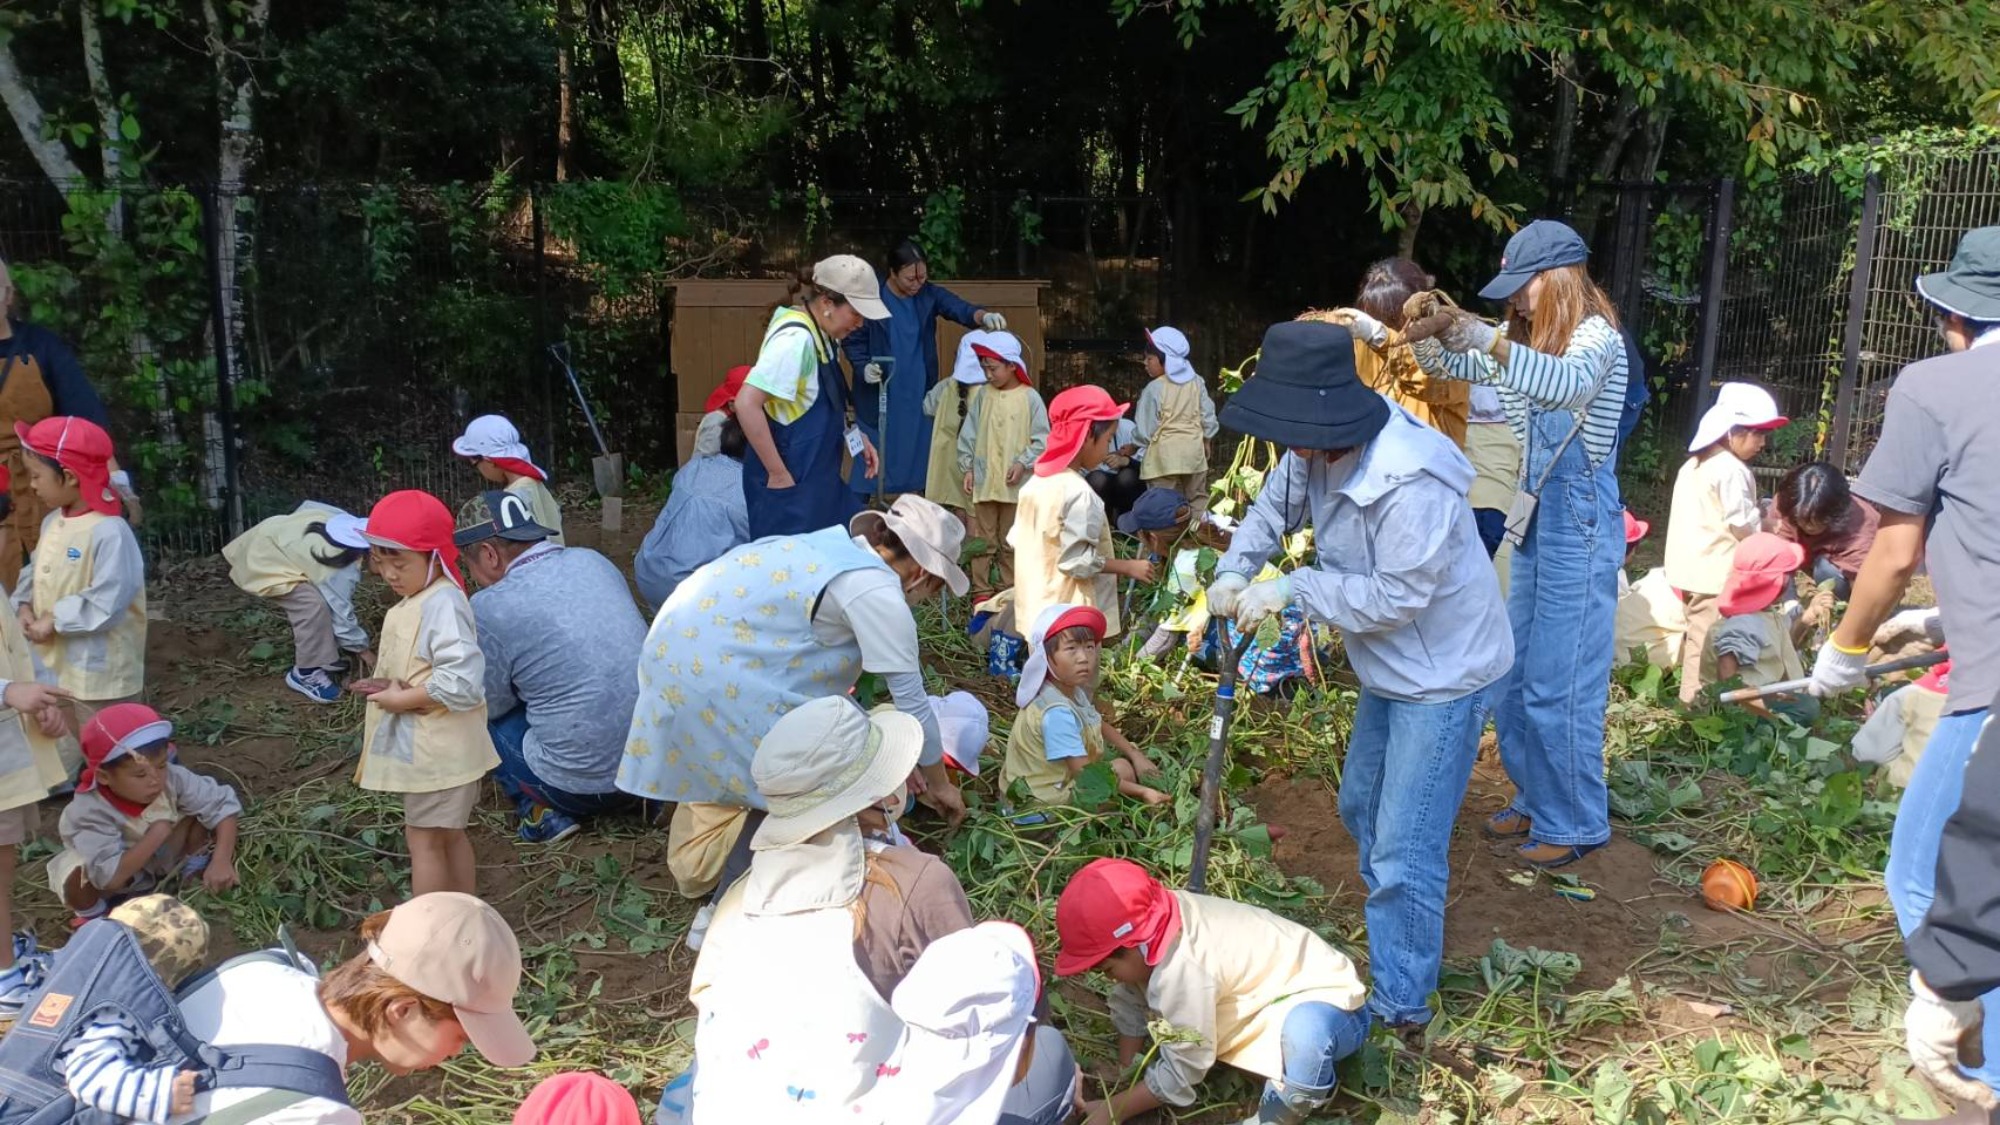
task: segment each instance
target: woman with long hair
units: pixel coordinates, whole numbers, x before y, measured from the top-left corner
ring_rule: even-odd
[[[886,320],[891,314],[879,298],[875,272],[859,257],[840,255],[820,261],[791,280],[785,301],[774,310],[755,362],[734,402],[750,453],[743,460],[743,486],[751,539],[805,533],[844,523],[860,506],[840,479],[848,395],[835,347],[870,319]],[[878,468],[875,445],[860,435],[856,455],[859,471],[872,480]]]
[[[1406,409],[1420,421],[1446,435],[1463,450],[1467,442],[1470,389],[1463,381],[1432,376],[1419,365],[1403,335],[1405,324],[1404,306],[1412,295],[1435,287],[1435,279],[1417,263],[1407,258],[1387,258],[1371,264],[1365,274],[1353,308],[1306,314],[1299,319],[1324,320],[1347,324],[1353,331],[1357,375],[1362,383]],[[1351,314],[1357,310],[1372,322],[1365,335]]]
[[[1502,761],[1518,792],[1509,806],[1489,818],[1484,830],[1490,837],[1523,839],[1517,854],[1530,865],[1556,868],[1582,857],[1609,840],[1608,798],[1603,761],[1604,720],[1613,655],[1618,572],[1624,551],[1622,502],[1615,470],[1619,428],[1626,392],[1627,360],[1617,312],[1586,270],[1588,250],[1578,233],[1559,222],[1537,220],[1510,239],[1499,273],[1480,295],[1508,303],[1508,322],[1497,328],[1463,311],[1441,335],[1412,345],[1417,362],[1432,375],[1496,386],[1523,453],[1522,487],[1538,499],[1515,548],[1508,603],[1517,659],[1499,689],[1496,718]]]

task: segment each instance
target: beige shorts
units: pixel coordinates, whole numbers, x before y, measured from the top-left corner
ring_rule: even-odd
[[[472,781],[457,787],[431,792],[403,794],[405,827],[412,828],[465,829],[479,800],[481,781]]]
[[[39,805],[31,803],[17,808],[0,811],[0,846],[20,845],[35,839],[39,831]]]

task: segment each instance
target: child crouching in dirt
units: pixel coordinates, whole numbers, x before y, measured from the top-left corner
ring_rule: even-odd
[[[221,552],[230,565],[230,581],[248,594],[273,601],[286,613],[295,644],[294,668],[284,677],[287,686],[317,703],[337,704],[343,692],[333,678],[349,669],[346,654],[354,654],[365,672],[375,661],[367,633],[357,619],[352,603],[369,547],[361,532],[364,521],[331,505],[306,500],[293,512],[262,521],[225,546]]]
[[[1071,804],[1075,779],[1086,766],[1105,757],[1107,745],[1118,752],[1111,760],[1120,793],[1156,806],[1172,801],[1170,795],[1139,783],[1138,777],[1158,771],[1145,755],[1102,717],[1091,702],[1090,689],[1096,681],[1100,648],[1105,630],[1105,616],[1094,607],[1060,604],[1045,608],[1028,636],[1031,652],[1015,696],[1020,711],[1012,727],[1002,775],[1003,792],[1017,780],[1024,782],[1035,800],[1047,804]]]
[[[174,762],[173,725],[148,706],[127,702],[103,709],[85,726],[81,738],[85,766],[72,801],[61,816],[59,828],[63,849],[48,862],[49,886],[74,913],[78,924],[102,916],[111,905],[149,891],[162,879],[200,877],[206,889],[218,892],[238,884],[234,860],[241,803],[232,788]]]
[[[1357,1052],[1368,1036],[1367,991],[1350,960],[1308,929],[1259,907],[1168,888],[1135,862],[1098,858],[1072,877],[1057,902],[1058,977],[1100,970],[1114,981],[1109,1007],[1119,1038],[1119,1062],[1128,1067],[1149,1045],[1148,1023],[1160,1019],[1182,1033],[1162,1042],[1139,1083],[1104,1100],[1084,1102],[1084,1125],[1123,1122],[1164,1105],[1187,1107],[1195,1104],[1198,1087],[1218,1062],[1267,1078],[1258,1110],[1243,1125],[1301,1125],[1333,1095],[1339,1061]]]
[[[118,1009],[106,1006],[69,1034],[55,1055],[54,1064],[76,1104],[127,1121],[166,1125],[170,1118],[193,1113],[198,1073],[172,1064],[151,1064],[152,1050],[143,1027]],[[170,991],[208,958],[209,928],[200,915],[174,897],[155,894],[132,899],[111,910],[108,918],[129,928],[159,980]]]
[[[466,829],[477,802],[482,778],[500,763],[488,730],[484,683],[485,662],[457,566],[453,516],[441,501],[420,490],[404,490],[387,495],[372,508],[363,533],[372,547],[372,566],[401,600],[387,611],[382,627],[376,678],[351,684],[350,689],[367,697],[362,751],[355,782],[364,789],[402,794],[406,836],[412,859],[412,895],[443,891],[475,893],[475,858]]]
[[[1791,622],[1779,605],[1793,589],[1793,575],[1806,561],[1803,547],[1769,532],[1756,532],[1736,546],[1730,573],[1717,603],[1721,619],[1709,633],[1702,657],[1702,677],[1704,683],[1720,683],[1739,678],[1745,688],[1759,688],[1787,680],[1804,679],[1805,672],[1791,633]],[[1794,697],[1741,701],[1740,706],[1762,717],[1772,718],[1775,710],[1808,724],[1818,713],[1818,700],[1804,694]]]

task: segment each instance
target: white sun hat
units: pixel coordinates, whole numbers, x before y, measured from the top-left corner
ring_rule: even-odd
[[[1789,419],[1781,413],[1775,399],[1763,388],[1750,383],[1728,382],[1719,386],[1715,403],[1703,414],[1689,447],[1689,453],[1698,452],[1722,440],[1734,428],[1739,426],[1757,430],[1774,430],[1788,424]]]
[[[916,719],[900,712],[866,713],[845,695],[814,698],[782,716],[759,743],[751,767],[752,780],[766,801],[767,815],[752,839],[753,850],[766,850],[796,845],[853,817],[896,790],[916,767],[923,743],[923,729]]]
[[[991,1125],[998,1120],[1028,1036],[1033,1032],[1041,979],[1032,940],[1022,928],[1009,922],[986,922],[933,940],[894,991],[891,1006],[906,1028],[897,1050],[898,1070],[910,1080],[882,1088],[889,1101],[879,1119],[903,1125]]]

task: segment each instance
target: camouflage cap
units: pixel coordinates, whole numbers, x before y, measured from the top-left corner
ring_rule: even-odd
[[[163,982],[170,988],[207,961],[209,934],[208,925],[197,912],[175,897],[162,894],[153,894],[132,899],[112,909],[107,917],[123,924],[134,933],[145,955]]]

